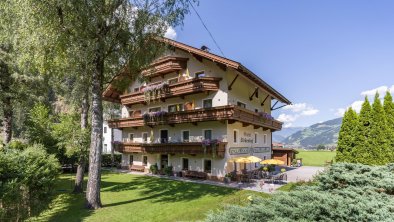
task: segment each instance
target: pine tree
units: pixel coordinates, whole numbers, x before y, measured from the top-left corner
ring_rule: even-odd
[[[388,90],[384,98],[384,109],[386,117],[387,125],[387,134],[389,142],[389,153],[391,154],[390,157],[390,162],[394,162],[394,104],[392,96],[390,92]]]
[[[355,146],[353,150],[352,151],[352,162],[368,164],[370,148],[368,146],[367,141],[369,140],[370,134],[371,109],[371,106],[369,101],[367,97],[365,97],[365,100],[363,104],[358,118],[357,125],[355,135]]]
[[[344,116],[339,134],[337,151],[336,160],[339,162],[353,162],[353,160],[352,151],[355,145],[356,129],[357,129],[358,119],[357,113],[351,108],[350,108],[345,112]]]
[[[371,158],[368,162],[372,165],[386,165],[389,161],[389,148],[388,131],[386,118],[384,110],[378,93],[376,93],[373,105],[372,105],[370,138],[367,142],[371,148],[370,153]]]

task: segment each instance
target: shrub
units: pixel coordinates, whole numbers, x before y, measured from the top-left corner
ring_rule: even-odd
[[[19,221],[38,213],[47,206],[52,188],[59,173],[60,165],[54,155],[48,155],[42,145],[33,145],[22,151],[15,149],[6,149],[0,153],[0,199],[1,203],[0,208],[0,221]]]
[[[212,213],[208,216],[207,221],[394,221],[394,188],[394,165],[374,167],[358,164],[334,164],[325,172],[315,177],[315,181],[301,186],[293,186],[291,192],[282,192],[274,195],[269,199],[260,200],[256,197],[248,206],[227,206],[224,210]]]
[[[158,168],[157,164],[154,164],[150,166],[150,170],[152,174],[158,174]]]
[[[173,176],[173,166],[168,166],[164,167],[164,173],[168,176]]]
[[[102,164],[100,164],[104,167],[111,167],[112,165],[112,161],[111,154],[102,154]],[[120,154],[114,154],[114,162],[115,166],[119,166],[121,165],[122,155]]]

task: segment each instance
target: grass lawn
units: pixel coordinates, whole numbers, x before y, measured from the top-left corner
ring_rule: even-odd
[[[152,177],[126,174],[106,173],[102,175],[102,183],[101,196],[103,208],[96,211],[90,211],[83,208],[84,200],[84,195],[76,195],[70,194],[72,187],[74,176],[68,175],[62,175],[57,182],[56,189],[56,194],[50,208],[42,213],[37,218],[33,218],[29,221],[54,221],[58,222],[65,221],[69,222],[76,221],[157,221],[192,221],[204,219],[207,213],[211,210],[219,209],[225,204],[246,204],[248,195],[258,195],[264,197],[269,197],[268,194],[253,192],[200,184],[190,183]]]
[[[303,165],[308,166],[324,166],[325,162],[326,161],[330,161],[334,159],[336,155],[336,152],[334,151],[313,151],[297,150],[300,152],[295,156],[298,158],[302,158],[303,160]]]

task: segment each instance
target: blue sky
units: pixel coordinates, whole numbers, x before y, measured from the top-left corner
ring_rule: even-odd
[[[253,71],[292,101],[295,105],[286,109],[277,110],[274,114],[288,126],[306,126],[338,117],[343,109],[352,105],[357,109],[364,96],[373,94],[375,89],[380,87],[381,91],[389,90],[394,84],[394,1],[331,0],[327,1],[307,0],[269,0],[241,1],[219,0],[202,0],[196,8],[224,52],[225,56],[240,62]],[[221,54],[192,10],[185,20],[184,26],[175,28],[176,40],[198,47],[206,44],[214,53]]]

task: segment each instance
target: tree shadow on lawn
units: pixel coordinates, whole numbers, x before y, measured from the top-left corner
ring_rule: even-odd
[[[74,182],[73,177],[62,175],[57,181],[54,195],[49,208],[42,212],[41,212],[39,216],[31,218],[27,221],[65,221],[69,222],[76,221],[80,221],[87,217],[91,215],[95,211],[88,210],[84,208],[85,198],[84,200],[85,195],[84,193],[80,194],[72,194],[73,182]]]
[[[140,201],[151,199],[154,202],[185,202],[195,200],[202,197],[207,196],[215,197],[237,193],[238,190],[234,189],[210,185],[188,182],[176,181],[167,179],[144,176],[131,176],[132,181],[123,183],[119,183],[106,181],[104,177],[102,183],[102,192],[111,192],[134,191],[139,193],[143,198],[134,199],[132,200],[108,204],[104,205],[105,207],[114,206]]]

